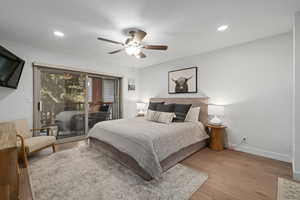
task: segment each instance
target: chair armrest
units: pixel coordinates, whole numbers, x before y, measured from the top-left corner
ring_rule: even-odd
[[[33,132],[33,136],[35,136],[35,131],[37,131],[41,133],[41,131],[45,130],[48,136],[50,134],[51,128],[49,127],[44,127],[42,128],[33,128],[29,130],[32,132]]]
[[[20,137],[21,145],[21,150],[24,154],[25,152],[25,144],[24,139],[21,135],[18,134],[16,135],[19,139]]]
[[[20,138],[21,142],[21,148],[17,155],[21,157],[24,163],[25,168],[29,167],[28,166],[28,162],[27,157],[28,152],[26,152],[24,138],[20,135],[17,134],[16,136],[19,138]]]
[[[33,128],[29,130],[33,132],[34,131],[36,131],[47,130],[51,128],[48,127],[43,127],[45,128]]]

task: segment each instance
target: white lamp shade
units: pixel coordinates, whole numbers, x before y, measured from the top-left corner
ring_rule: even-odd
[[[138,102],[137,104],[136,102],[137,110],[144,110],[145,108],[145,106],[146,104],[142,102]]]
[[[208,115],[223,116],[224,116],[224,106],[218,105],[208,105]]]
[[[136,104],[137,112],[140,113],[145,113],[146,109],[146,103],[142,102],[137,102]]]

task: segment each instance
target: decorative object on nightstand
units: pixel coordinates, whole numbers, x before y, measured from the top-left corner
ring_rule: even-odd
[[[224,106],[211,104],[212,105],[208,105],[208,115],[214,116],[213,117],[213,118],[209,120],[209,124],[214,125],[219,125],[217,126],[223,125],[223,121],[222,119],[224,116]]]
[[[135,116],[140,117],[141,117],[145,115],[146,109],[146,103],[141,101],[140,101],[136,103],[137,109],[137,115]]]
[[[210,136],[209,147],[213,150],[220,151],[224,150],[224,132],[226,128],[226,126],[222,125],[212,125],[208,124],[207,126],[210,130]]]

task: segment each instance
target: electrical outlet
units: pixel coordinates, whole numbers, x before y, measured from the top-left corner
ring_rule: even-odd
[[[245,137],[242,137],[241,142],[243,144],[247,143],[247,137],[243,136]]]

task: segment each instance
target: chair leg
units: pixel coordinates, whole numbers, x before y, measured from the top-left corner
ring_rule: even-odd
[[[56,148],[55,144],[52,144],[53,153],[54,152],[56,152]]]
[[[28,167],[28,163],[27,154],[24,152],[22,156],[23,161],[24,163],[24,167],[27,168]]]

